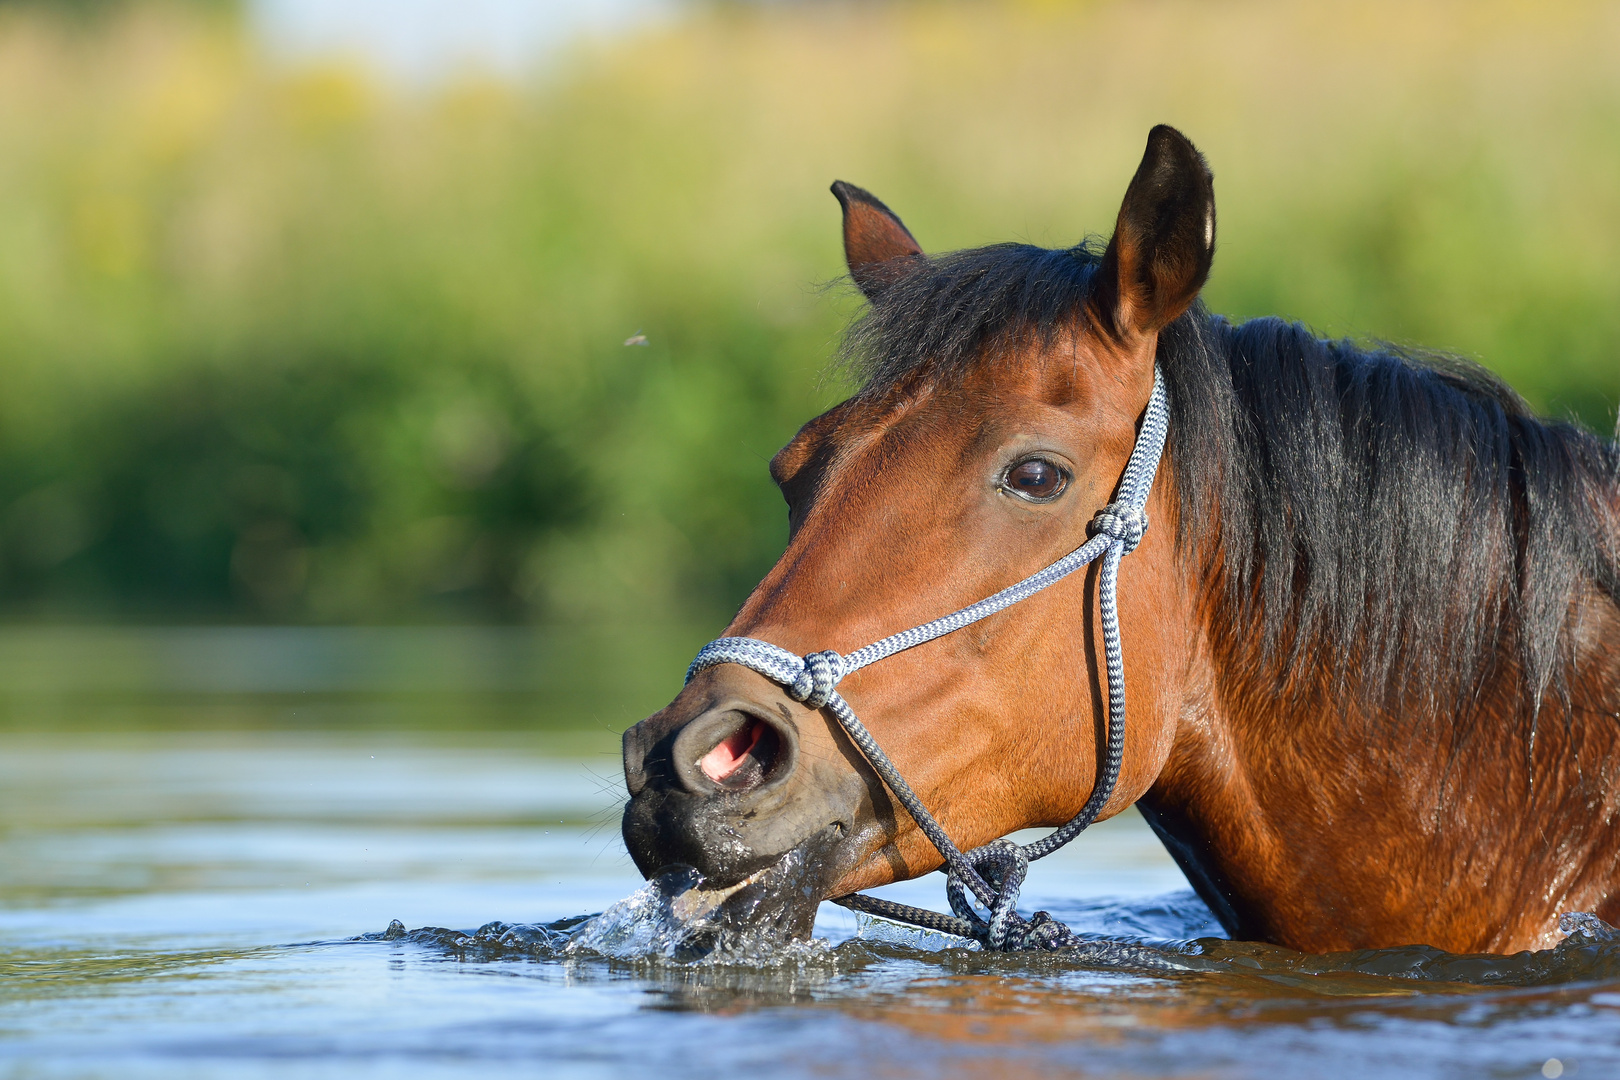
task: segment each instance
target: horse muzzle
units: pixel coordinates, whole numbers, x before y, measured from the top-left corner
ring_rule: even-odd
[[[865,782],[841,755],[820,744],[826,739],[824,721],[813,711],[791,702],[776,685],[746,669],[730,665],[700,673],[667,708],[627,730],[623,740],[625,776],[631,799],[623,815],[623,839],[638,869],[648,878],[688,865],[713,886],[724,887],[750,879],[795,852],[804,856],[794,884],[811,909],[859,858],[848,843],[868,792]],[[804,753],[806,740],[813,740],[817,753]],[[802,733],[801,721],[817,730]]]

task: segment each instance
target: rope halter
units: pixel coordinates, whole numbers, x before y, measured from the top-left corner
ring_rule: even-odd
[[[838,683],[846,673],[843,656],[834,651],[829,650],[809,654],[802,659],[803,669],[797,677],[784,688],[790,698],[812,709],[820,709],[828,703]]]
[[[813,709],[827,709],[945,860],[952,917],[856,893],[833,901],[852,909],[976,940],[993,950],[1057,949],[1078,943],[1079,937],[1042,911],[1027,920],[1016,913],[1016,903],[1030,862],[1055,852],[1089,826],[1107,803],[1119,775],[1124,746],[1125,690],[1117,604],[1117,578],[1120,559],[1137,548],[1149,524],[1145,507],[1164,449],[1170,416],[1161,372],[1155,367],[1153,389],[1115,500],[1100,510],[1088,524],[1088,542],[1034,574],[972,605],[844,655],[828,650],[800,656],[757,638],[723,637],[703,646],[687,671],[687,682],[703,670],[726,662],[742,665],[781,685],[789,697]],[[1108,733],[1091,794],[1077,815],[1047,837],[1025,846],[1004,838],[963,853],[927,810],[836,688],[841,680],[854,671],[977,622],[1039,592],[1100,558],[1099,607],[1108,693]]]
[[[1097,513],[1088,525],[1088,532],[1092,535],[1105,535],[1120,542],[1122,555],[1131,553],[1138,546],[1148,527],[1148,518],[1145,509],[1115,502],[1109,504]]]

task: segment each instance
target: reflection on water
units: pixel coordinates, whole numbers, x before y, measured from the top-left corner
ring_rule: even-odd
[[[678,691],[686,666],[713,628],[636,623],[579,628],[462,626],[346,627],[0,627],[0,726],[15,728],[174,730],[358,728],[453,730],[542,727],[597,732],[605,746],[629,723],[660,708]],[[638,658],[631,666],[616,661],[626,654]]]
[[[579,914],[601,911],[643,887],[617,841],[617,762],[610,745],[520,734],[402,738],[359,731],[343,735],[0,735],[0,1075],[21,1076],[602,1076],[713,1076],[751,1071],[770,1076],[1323,1076],[1539,1076],[1550,1058],[1570,1077],[1620,1072],[1620,979],[1611,945],[1586,938],[1566,946],[1562,960],[1461,961],[1420,951],[1321,959],[1209,939],[1217,930],[1137,817],[1106,823],[1036,869],[1024,895],[1079,929],[1130,948],[1076,958],[984,955],[894,929],[860,928],[852,914],[825,904],[816,931],[829,945],[772,954],[766,963],[681,962],[567,949]],[[939,878],[888,889],[895,899],[937,905]],[[1488,985],[1493,973],[1523,986]]]

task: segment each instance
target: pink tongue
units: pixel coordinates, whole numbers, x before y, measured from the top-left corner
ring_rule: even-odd
[[[699,763],[701,769],[709,779],[718,782],[735,772],[758,742],[763,732],[763,723],[752,721],[712,749]]]

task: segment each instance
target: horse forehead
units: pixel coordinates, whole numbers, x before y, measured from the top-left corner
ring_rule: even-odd
[[[1010,438],[1064,422],[1087,424],[1099,402],[1099,377],[1109,365],[1085,339],[1062,336],[1049,347],[1012,349],[987,358],[953,378],[942,378],[926,365],[872,397],[858,396],[839,409],[836,421],[815,431],[807,427],[789,448],[800,461],[819,459],[817,489],[825,496],[840,488],[870,493],[894,486],[884,483],[885,472],[902,463],[922,463],[926,473],[906,475],[910,491],[948,482],[982,454]]]
[[[833,435],[844,439],[835,460],[838,478],[865,486],[882,480],[896,466],[905,463],[925,463],[930,473],[944,475],[972,460],[987,441],[1017,413],[1011,402],[966,399],[959,391],[943,390],[896,404],[889,404],[874,415]],[[908,478],[914,488],[919,478],[912,473]]]
[[[863,416],[853,416],[832,435],[845,440],[839,455],[842,463],[886,464],[909,454],[929,455],[943,467],[955,459],[965,463],[975,452],[1000,443],[1013,433],[1076,418],[1075,411],[1087,412],[1088,396],[1077,379],[1056,377],[1051,373],[1015,369],[985,372],[947,386],[935,386],[876,404]]]
[[[952,378],[934,378],[926,368],[851,415],[871,436],[938,423],[946,425],[949,431],[964,437],[997,420],[1028,412],[1035,407],[1066,407],[1091,395],[1096,365],[1079,350],[1067,347],[1060,349],[1014,351],[987,358]]]

